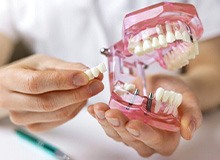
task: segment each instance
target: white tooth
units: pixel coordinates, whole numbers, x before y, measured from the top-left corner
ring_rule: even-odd
[[[135,35],[133,38],[133,40],[136,44],[137,43],[141,40],[141,35],[137,34],[139,35]]]
[[[185,30],[182,34],[183,36],[183,40],[187,42],[191,42],[190,36],[188,32],[186,31]]]
[[[129,50],[132,54],[134,51],[134,45],[128,44],[128,52]]]
[[[171,106],[169,105],[167,105],[165,109],[164,108],[163,113],[167,113]]]
[[[135,42],[133,38],[129,38],[131,39],[128,39],[128,46],[130,46],[132,48],[136,47],[135,46]]]
[[[137,42],[135,42],[134,38],[130,38],[129,40],[128,38],[128,50],[133,53],[134,51],[134,49],[137,44]]]
[[[169,102],[170,105],[173,105],[173,101],[175,97],[175,92],[174,91],[170,91]]]
[[[159,112],[161,106],[161,102],[157,101],[155,107],[154,112],[157,113]]]
[[[166,38],[167,42],[170,43],[174,42],[175,41],[175,37],[173,33],[171,31],[167,31]]]
[[[199,48],[198,41],[195,41],[194,43],[195,51],[196,55],[199,55]]]
[[[186,59],[182,64],[182,67],[188,65],[189,64],[189,60]]]
[[[135,90],[135,85],[131,83],[125,83],[123,87],[125,90],[130,91]]]
[[[156,31],[158,35],[163,34],[163,30],[161,25],[157,25],[156,27]]]
[[[189,59],[195,59],[196,55],[194,51],[191,51],[189,54]]]
[[[174,104],[174,105],[177,109],[182,102],[182,94],[177,93],[175,97]]]
[[[147,40],[144,40],[143,46],[143,50],[148,52],[151,51],[152,51],[153,47],[152,49],[152,44],[150,40],[149,39],[145,39]]]
[[[169,23],[170,22],[165,22],[165,27],[167,32],[170,31],[172,31],[171,27]]]
[[[163,58],[166,65],[166,68],[169,69],[170,69],[170,63],[169,58],[166,54],[164,57],[165,58]]]
[[[189,59],[195,59],[195,58],[199,53],[198,42],[194,42],[192,48],[191,46],[191,50],[189,52]]]
[[[166,64],[167,69],[172,69],[172,56],[170,52],[169,52],[164,56],[164,60]]]
[[[177,97],[178,99],[176,107],[177,106],[178,107],[182,102],[182,97],[183,99],[182,94],[178,94]]]
[[[94,77],[98,77],[99,73],[100,73],[97,67],[94,67],[90,69]]]
[[[171,43],[175,41],[175,37],[172,31],[170,24],[167,22],[166,21],[166,25],[165,25],[167,33],[166,35],[166,39],[168,43]]]
[[[146,30],[145,30],[141,32],[141,35],[142,39],[148,39],[149,37],[149,32]]]
[[[170,60],[175,60],[175,56],[176,52],[170,51],[172,52],[168,52],[167,54]]]
[[[169,106],[168,114],[171,114],[174,108],[173,102],[176,95],[176,93],[172,91],[170,91],[169,102],[170,108]]]
[[[139,44],[135,47],[134,52],[135,54],[139,56],[142,55],[143,55],[143,49],[141,44]]]
[[[173,112],[173,116],[176,117],[177,117],[178,113],[178,112],[177,108],[174,108]]]
[[[152,43],[152,47],[156,49],[160,48],[160,46],[158,38],[154,37],[153,36]]]
[[[171,105],[169,108],[168,112],[167,113],[167,114],[171,114],[173,111],[175,107],[176,106]]]
[[[167,101],[169,97],[170,96],[169,91],[165,90],[162,98],[162,102],[167,102]]]
[[[181,104],[182,100],[182,95],[178,93],[173,92],[174,94],[173,93],[174,97],[172,104],[169,105],[171,105],[169,109],[168,114],[171,114],[173,112],[175,115],[177,113],[174,113],[176,109],[177,111],[178,106]]]
[[[175,33],[175,38],[178,40],[182,40],[183,38],[183,36],[179,30],[176,30]]]
[[[168,46],[167,45],[167,42],[165,36],[161,34],[160,34],[158,38],[159,40],[159,44],[164,47]]]
[[[162,98],[164,93],[164,89],[163,88],[159,88],[156,90],[155,97],[156,101],[160,102]]]
[[[89,69],[84,72],[88,77],[90,81],[91,80],[94,79],[94,75],[92,73],[90,69]]]
[[[107,71],[107,69],[104,63],[100,63],[97,67],[100,72],[103,73]]]

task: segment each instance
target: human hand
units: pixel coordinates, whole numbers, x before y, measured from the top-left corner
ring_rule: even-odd
[[[162,155],[171,155],[175,150],[178,145],[181,135],[184,139],[189,140],[192,138],[193,134],[200,125],[202,120],[202,116],[200,108],[196,97],[190,89],[180,78],[172,76],[164,75],[154,75],[147,78],[148,91],[154,93],[157,88],[161,87],[167,90],[173,90],[183,94],[183,100],[181,105],[178,109],[179,114],[181,119],[181,123],[180,132],[171,132],[158,129],[143,123],[143,122],[136,120],[129,120],[121,111],[114,109],[110,109],[106,104],[102,103],[98,103],[93,105],[88,108],[89,113],[98,120],[107,135],[117,141],[120,141],[133,148],[143,157],[148,157],[155,153],[158,153]]]
[[[71,63],[43,55],[35,55],[0,68],[0,107],[10,111],[10,120],[16,124],[25,126],[32,131],[42,131],[50,129],[62,124],[71,119],[77,114],[86,103],[87,99],[97,94],[103,90],[103,85],[101,81],[104,76],[100,74],[98,78],[90,81],[83,71],[88,69],[85,65],[78,63]]]

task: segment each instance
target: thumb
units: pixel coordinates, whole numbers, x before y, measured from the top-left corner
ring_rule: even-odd
[[[188,140],[192,139],[194,132],[200,127],[202,120],[202,115],[200,107],[197,98],[193,95],[195,94],[189,93],[185,93],[183,96],[184,100],[185,99],[179,109],[180,114],[181,118],[181,134],[184,139]]]

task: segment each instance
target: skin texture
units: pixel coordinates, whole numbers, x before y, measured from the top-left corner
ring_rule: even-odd
[[[166,75],[154,75],[147,78],[147,86],[153,87],[148,90],[154,93],[157,88],[160,87],[182,93],[183,95],[183,101],[179,109],[181,120],[181,128],[180,132],[170,132],[157,129],[150,126],[140,121],[136,120],[129,120],[124,114],[119,111],[114,109],[110,109],[106,104],[102,103],[98,103],[89,107],[88,110],[91,115],[96,118],[103,128],[106,134],[112,138],[118,141],[122,141],[129,146],[133,147],[141,156],[147,157],[155,153],[159,153],[163,155],[171,155],[178,145],[181,136],[188,140],[192,138],[194,132],[200,125],[202,120],[202,116],[197,99],[193,93],[188,87],[182,80],[175,77],[170,76]]]
[[[9,111],[11,121],[16,124],[26,126],[30,131],[34,131],[36,132],[51,129],[64,123],[71,119],[85,106],[87,99],[97,94],[102,91],[104,87],[101,81],[104,75],[101,75],[96,79],[89,81],[87,76],[84,72],[88,67],[79,63],[70,63],[44,55],[35,55],[0,68],[0,107]]]
[[[155,153],[167,156],[173,153],[178,145],[180,138],[182,137],[187,140],[192,139],[194,132],[200,127],[202,120],[202,116],[201,111],[205,111],[215,107],[220,104],[220,76],[219,72],[220,66],[219,60],[220,56],[219,52],[220,48],[220,37],[216,37],[216,38],[200,43],[200,54],[187,68],[186,74],[178,76],[171,76],[159,74],[147,77],[147,86],[149,86],[149,92],[154,92],[158,87],[162,87],[168,90],[173,90],[183,94],[183,101],[178,110],[181,118],[181,123],[180,132],[174,133],[160,130],[136,120],[130,120],[118,110],[110,109],[105,103],[98,103],[88,107],[88,111],[100,124],[108,136],[117,141],[122,142],[136,150],[142,157],[148,157]]]
[[[11,57],[14,46],[14,42],[2,34],[0,33],[0,56],[1,54],[0,62],[0,66],[4,65],[5,64],[9,61],[10,57]]]
[[[83,75],[81,80],[82,84],[77,85],[73,80],[76,74],[82,73],[86,68],[84,65],[76,63],[68,63],[51,57],[40,55],[35,55],[0,68],[0,107],[9,110],[11,120],[16,124],[25,126],[32,131],[44,131],[60,125],[73,118],[85,104],[88,98],[98,93],[104,88],[101,82],[102,76],[90,82]],[[173,133],[156,129],[139,121],[134,120],[130,120],[119,111],[111,109],[105,103],[98,103],[93,105],[88,108],[89,113],[99,122],[108,136],[117,141],[120,141],[133,148],[142,156],[147,157],[155,153],[159,153],[163,155],[169,155],[173,153],[178,145],[181,136],[188,140],[192,138],[193,134],[200,125],[202,120],[201,110],[206,110],[219,104],[220,96],[219,98],[220,87],[218,84],[220,77],[218,73],[220,63],[218,61],[220,57],[219,49],[220,38],[218,37],[208,41],[202,42],[200,46],[201,50],[200,55],[195,61],[188,66],[188,70],[186,74],[181,76],[153,75],[148,77],[147,81],[150,91],[154,92],[158,87],[162,87],[176,91],[183,94],[183,102],[179,108],[179,112],[181,117],[181,131],[177,133]],[[1,49],[1,65],[5,64],[9,58],[13,47],[13,43],[5,37],[0,34],[0,43],[5,45],[0,45]],[[96,83],[96,87],[89,88],[92,83]]]

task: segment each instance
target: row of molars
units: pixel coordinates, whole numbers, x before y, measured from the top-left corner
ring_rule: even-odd
[[[189,60],[194,59],[199,53],[198,41],[194,41],[193,43],[184,43],[180,44],[176,47],[172,47],[172,50],[168,51],[166,55],[164,55],[163,59],[166,65],[167,69],[171,70],[175,70],[184,66],[188,64],[189,64]]]
[[[190,34],[188,32],[183,26],[178,29],[175,24],[173,28],[173,30],[171,26],[167,21],[165,25],[166,31],[166,33],[164,33],[164,32],[161,25],[157,25],[156,27],[156,31],[158,36],[152,37],[149,36],[147,30],[142,31],[139,35],[130,39],[129,38],[128,46],[128,50],[133,53],[139,56],[145,54],[145,53],[148,54],[152,52],[153,50],[158,49],[162,47],[168,47],[166,46],[170,43],[172,43],[177,40],[181,40],[187,42],[191,42]],[[141,34],[141,39],[136,37],[140,37]],[[180,25],[183,25],[181,22]]]

